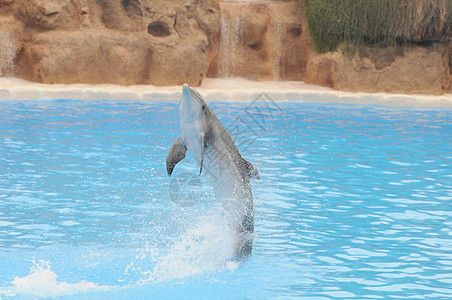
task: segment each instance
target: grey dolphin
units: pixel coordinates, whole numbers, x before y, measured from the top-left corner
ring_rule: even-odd
[[[209,182],[213,187],[216,198],[220,200],[231,225],[235,231],[236,236],[234,257],[250,256],[252,252],[254,225],[254,207],[250,181],[251,177],[259,179],[259,173],[253,165],[242,157],[231,137],[197,91],[184,84],[182,96],[179,107],[181,134],[169,150],[166,160],[168,176],[171,175],[176,164],[184,158],[187,149],[200,165],[200,173],[206,174]]]

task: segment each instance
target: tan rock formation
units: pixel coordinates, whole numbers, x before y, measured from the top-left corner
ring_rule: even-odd
[[[113,33],[107,30],[85,30],[81,31],[51,31],[35,34],[31,43],[24,51],[23,58],[17,67],[24,72],[24,77],[33,81],[49,83],[111,83],[128,85],[146,81],[146,72],[148,72],[146,62],[150,54],[149,41],[145,34],[137,35],[129,35],[122,33]]]
[[[65,29],[77,29],[80,24],[80,19],[78,11],[78,7],[73,4],[71,0],[29,0],[25,1],[17,1],[18,5],[15,17],[23,22],[27,27],[34,28],[38,30],[49,30],[56,29],[60,30]]]
[[[13,3],[14,0],[0,0],[0,5],[3,5],[1,6],[6,5],[11,5],[9,4]]]
[[[0,0],[0,29],[3,15],[13,15],[12,19],[16,42],[15,75],[29,80],[47,83],[100,83],[131,84],[150,83],[158,85],[173,85],[187,82],[192,85],[199,85],[207,72],[212,41],[219,31],[219,8],[215,0],[178,0],[172,1],[134,0],[34,0],[24,1]]]
[[[307,71],[306,82],[328,86],[338,90],[351,91],[402,93],[441,94],[447,90],[451,81],[449,59],[447,53],[448,49],[443,45],[436,45],[428,47],[422,47],[418,46],[402,48],[398,47],[390,47],[385,49],[367,48],[364,54],[351,57],[345,55],[340,51],[319,55],[313,55],[307,64]]]
[[[444,85],[445,89],[444,87],[445,92],[452,93],[452,41],[449,45],[449,52],[448,56],[449,64],[449,76],[448,76],[450,79],[448,83],[446,78],[446,84]]]
[[[178,85],[186,82],[192,85],[199,85],[204,77],[242,77],[255,80],[300,80],[341,90],[352,91],[437,94],[452,92],[452,44],[446,45],[377,48],[371,47],[363,49],[361,55],[349,56],[340,51],[319,55],[314,51],[305,20],[303,4],[301,0],[239,2],[212,0],[176,0],[170,1],[140,0],[0,0],[0,43],[4,44],[0,51],[0,76],[14,75],[28,80],[46,83],[92,83]]]

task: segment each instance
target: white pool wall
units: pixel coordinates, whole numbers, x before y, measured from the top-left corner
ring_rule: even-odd
[[[320,103],[377,104],[395,106],[404,106],[437,107],[452,108],[452,93],[438,96],[432,95],[413,95],[378,93],[357,93],[337,91],[329,88],[312,85],[297,81],[282,81],[258,82],[237,78],[227,79],[205,79],[200,87],[196,88],[207,101],[221,100],[250,101],[263,97],[264,93],[266,98],[276,101],[300,101]],[[25,100],[48,99],[70,99],[93,100],[101,99],[110,100],[179,100],[181,96],[181,86],[169,86],[161,87],[150,85],[121,86],[104,84],[100,85],[78,84],[65,85],[59,84],[44,84],[29,82],[21,79],[1,77],[0,82],[0,100]]]

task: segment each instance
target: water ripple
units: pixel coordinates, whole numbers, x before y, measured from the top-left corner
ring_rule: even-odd
[[[237,144],[243,155],[259,169],[262,179],[252,181],[255,204],[256,238],[253,255],[240,269],[217,267],[218,259],[208,255],[210,249],[221,246],[218,241],[222,234],[209,232],[216,244],[211,246],[201,232],[212,228],[199,228],[189,244],[179,238],[200,214],[215,206],[213,197],[196,200],[193,206],[181,206],[168,198],[165,155],[179,133],[176,103],[150,102],[62,101],[0,102],[0,292],[16,278],[26,278],[29,255],[46,255],[57,262],[52,271],[61,272],[64,282],[91,282],[99,286],[126,286],[123,298],[134,298],[126,290],[131,288],[137,297],[155,293],[156,288],[166,292],[179,289],[182,296],[191,288],[217,295],[230,290],[229,298],[381,299],[402,298],[452,298],[452,266],[452,172],[452,112],[448,110],[391,108],[376,106],[358,106],[279,102],[282,112],[266,120],[265,128],[253,136],[254,143],[244,145],[239,138]],[[250,103],[214,102],[211,106],[226,127],[234,125]],[[145,273],[168,281],[136,286]],[[197,275],[175,283],[171,278],[179,278],[184,274],[193,274],[193,266]],[[195,242],[203,244],[202,254],[197,253]],[[192,291],[191,298],[207,298]],[[105,296],[118,297],[116,290]],[[188,156],[185,165],[194,164]],[[210,270],[206,276],[196,272]]]

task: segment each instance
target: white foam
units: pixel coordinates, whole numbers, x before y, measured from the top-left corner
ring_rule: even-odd
[[[42,260],[37,261],[33,260],[33,265],[28,276],[20,277],[16,276],[11,283],[13,285],[5,289],[0,289],[0,295],[4,295],[8,297],[12,297],[20,295],[26,295],[41,298],[56,297],[75,294],[92,291],[106,290],[110,287],[102,286],[98,286],[94,283],[83,281],[76,283],[58,282],[56,273],[50,269],[50,262]]]
[[[207,101],[217,100],[254,101],[264,94],[270,99],[276,101],[300,101],[322,103],[376,104],[395,106],[414,106],[443,107],[452,108],[452,94],[447,94],[439,96],[429,95],[412,95],[377,93],[357,93],[337,91],[329,88],[312,85],[299,81],[283,81],[257,82],[239,78],[215,79],[206,78],[197,89]],[[101,99],[112,100],[180,100],[182,90],[180,86],[171,86],[159,87],[151,85],[140,85],[130,86],[74,84],[70,85],[52,84],[54,85],[34,83],[15,78],[0,78],[0,100],[60,99],[70,99],[93,100]]]
[[[177,239],[167,252],[157,256],[154,249],[150,247],[144,251],[149,252],[155,259],[155,266],[151,271],[143,272],[144,277],[140,282],[144,283],[183,278],[194,275],[208,273],[213,273],[226,270],[235,270],[240,264],[229,261],[233,255],[234,243],[233,231],[228,226],[224,216],[219,212],[214,210],[203,217]]]

